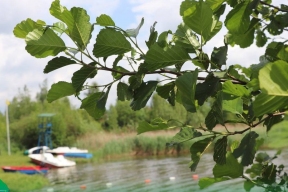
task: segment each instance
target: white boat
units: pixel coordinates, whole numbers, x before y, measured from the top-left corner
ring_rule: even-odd
[[[45,152],[47,150],[49,150],[49,147],[45,146],[36,146],[38,147],[34,147],[28,150],[24,151],[24,155],[35,154],[39,154]]]
[[[57,154],[59,155],[62,155],[70,153],[88,153],[88,150],[84,149],[79,149],[75,147],[68,147],[64,146],[66,147],[58,147],[53,149],[49,149],[45,151],[48,153]]]
[[[94,156],[90,153],[88,153],[88,150],[84,149],[79,149],[75,147],[56,147],[58,148],[50,149],[49,149],[44,152],[60,155],[64,155],[66,157],[72,157],[87,158],[91,158]]]
[[[55,157],[50,153],[43,153],[41,154],[30,154],[29,157],[31,160],[33,162],[39,165],[51,168],[58,168],[74,166],[77,164],[75,162],[67,159],[62,155],[58,155]]]

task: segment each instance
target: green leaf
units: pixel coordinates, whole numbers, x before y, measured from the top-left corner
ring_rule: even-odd
[[[243,171],[244,169],[242,164],[238,163],[237,159],[233,156],[231,152],[227,152],[226,159],[226,164],[221,165],[217,164],[215,165],[213,169],[213,173],[214,177],[219,178],[226,176],[228,177],[235,178],[241,177],[243,175]]]
[[[191,127],[182,127],[178,133],[174,136],[173,136],[172,140],[168,143],[166,145],[170,146],[179,144],[185,142],[194,138],[202,136],[202,133],[198,131]]]
[[[213,111],[213,109],[211,109],[205,118],[205,122],[206,126],[209,130],[211,130],[219,123],[216,117],[216,112]]]
[[[150,31],[150,35],[148,41],[145,41],[146,44],[148,48],[149,48],[155,43],[157,39],[158,33],[159,32],[155,31],[155,26],[157,22],[154,22],[153,26],[151,26]]]
[[[130,85],[129,84],[129,89],[133,90],[138,88],[142,85],[144,76],[140,74],[135,74],[137,75],[130,76],[130,79],[129,77],[128,81]]]
[[[233,84],[232,81],[228,80],[229,81],[225,81],[225,83],[223,83],[222,87],[223,92],[228,94],[237,96],[242,97],[247,97],[251,94],[250,93],[244,86],[236,84]]]
[[[266,166],[262,172],[262,178],[261,180],[266,183],[271,185],[271,184],[275,183],[276,179],[277,170],[277,166],[272,163],[270,165]]]
[[[56,35],[54,31],[48,28],[45,32],[35,29],[26,36],[26,42],[27,44],[25,48],[29,54],[30,53],[33,56],[37,58],[43,58],[49,56],[55,56],[66,49],[65,43],[63,41],[60,37]]]
[[[62,22],[56,22],[56,24],[55,22],[51,28],[52,29],[56,32],[60,33],[58,34],[60,35],[65,32],[67,28],[66,29],[66,25]]]
[[[214,149],[214,153],[213,158],[216,163],[220,165],[226,164],[226,160],[227,144],[227,136],[225,136],[220,139],[219,138],[215,144]]]
[[[251,71],[248,69],[244,67],[237,64],[233,65],[232,64],[229,68],[227,73],[231,76],[235,77],[234,78],[247,83],[251,80],[249,78],[251,74]]]
[[[259,81],[261,90],[265,93],[269,95],[282,96],[288,96],[288,63],[284,61],[280,60],[279,60],[272,63],[270,63],[264,66],[259,72]]]
[[[73,25],[71,26],[68,25],[68,29],[70,38],[75,41],[77,45],[80,50],[84,50],[89,42],[91,35],[93,29],[91,23],[89,22],[90,18],[86,11],[86,10],[77,7],[73,7],[70,12],[71,12],[73,19]]]
[[[265,114],[272,113],[280,109],[282,109],[288,106],[288,97],[276,96],[268,95],[264,93],[260,93],[260,94],[256,96],[255,100],[253,103],[253,107],[254,115],[257,117],[261,116]]]
[[[161,48],[158,44],[153,44],[147,52],[146,57],[146,61],[143,65],[147,70],[152,71],[172,65],[181,64],[181,65],[188,60],[191,59],[189,55],[183,48],[176,46],[172,46],[168,48],[165,50]]]
[[[213,37],[221,30],[222,26],[222,22],[221,21],[217,21],[219,20],[214,16],[212,18],[213,20],[211,28],[211,31],[206,38],[203,38],[203,41],[206,42],[207,42]]]
[[[115,26],[115,24],[111,17],[105,14],[101,14],[100,16],[96,18],[96,23],[100,25],[101,26]]]
[[[221,6],[226,0],[206,0],[207,4],[209,4],[209,5],[213,12],[219,9]]]
[[[114,29],[102,29],[97,36],[96,40],[96,44],[94,45],[93,54],[97,57],[107,57],[113,55],[118,55],[123,54],[131,50],[131,45],[130,43],[121,32],[113,30]]]
[[[103,116],[105,112],[105,109],[97,107],[98,101],[98,100],[106,94],[102,92],[98,92],[90,95],[84,99],[83,98],[82,103],[80,107],[81,109],[85,109],[88,113],[91,116],[96,120]]]
[[[137,134],[139,134],[150,131],[163,130],[169,128],[168,124],[167,126],[167,121],[162,120],[164,119],[158,118],[155,121],[155,119],[149,124],[148,122],[144,121],[139,123],[139,125],[137,129]]]
[[[89,15],[87,14],[86,10],[77,7],[73,7],[70,12],[67,8],[60,5],[60,1],[58,0],[54,0],[51,5],[50,10],[51,15],[52,15],[62,21],[67,25],[67,29],[66,32],[71,39],[75,42],[80,50],[84,50],[89,42],[93,28],[89,21],[90,19]]]
[[[218,178],[213,178],[203,177],[205,178],[200,178],[199,182],[198,183],[198,184],[201,190],[202,189],[206,188],[216,183],[228,180],[230,179],[226,177]]]
[[[47,97],[47,101],[50,103],[60,98],[68,96],[75,94],[75,91],[71,83],[61,81],[57,83],[52,85],[50,90],[48,92]]]
[[[256,40],[256,44],[258,47],[262,47],[266,44],[267,40],[267,38],[264,32],[259,30],[258,32],[257,30]]]
[[[170,82],[162,86],[158,86],[156,90],[156,91],[158,94],[160,96],[165,99],[168,99],[170,95],[172,90],[174,90],[175,84],[175,82]]]
[[[233,44],[231,43],[239,45],[242,48],[246,48],[250,46],[253,43],[254,39],[255,28],[259,25],[259,21],[261,20],[253,18],[248,28],[244,33],[240,34],[232,34],[229,41],[231,41],[229,44]]]
[[[256,152],[255,147],[256,143],[256,139],[259,135],[256,132],[252,131],[250,132],[244,136],[240,143],[239,147],[234,150],[233,154],[235,158],[240,158],[238,157],[242,156],[241,164],[244,166],[247,166],[253,163],[253,160]]]
[[[196,88],[195,99],[198,100],[198,103],[201,107],[207,99],[209,97],[216,94],[217,92],[218,87],[221,86],[220,79],[216,77],[212,76],[214,75],[209,75],[205,80],[203,83],[197,83]]]
[[[94,78],[97,73],[97,69],[94,67],[93,66],[93,62],[92,64],[88,65],[92,67],[84,66],[79,70],[73,73],[72,80],[72,84],[76,92],[78,92],[82,90],[82,87],[87,79],[90,78]]]
[[[251,191],[251,190],[255,185],[255,184],[248,180],[247,180],[245,181],[244,182],[244,187],[245,191],[249,191],[247,192]]]
[[[218,48],[214,47],[213,51],[211,55],[211,63],[215,64],[210,66],[212,67],[210,68],[215,69],[221,69],[222,65],[226,65],[227,56],[228,48],[227,46],[223,46]]]
[[[127,29],[126,32],[130,37],[132,37],[136,38],[139,33],[141,27],[143,26],[144,22],[144,18],[142,18],[140,23],[137,28],[133,29]]]
[[[28,19],[23,21],[15,26],[14,30],[13,31],[14,35],[19,38],[23,38],[25,39],[28,34],[29,33],[33,31],[35,29],[39,29],[39,30],[43,29],[43,26],[38,24],[34,21],[29,18]]]
[[[188,15],[195,11],[197,3],[197,2],[193,0],[194,1],[188,0],[186,0],[182,2],[180,6],[180,14],[181,16]]]
[[[197,2],[195,9],[191,10],[191,12],[189,12],[185,11],[183,18],[184,23],[189,27],[195,32],[200,35],[205,39],[208,37],[211,31],[212,22],[213,22],[212,18],[213,12],[210,7],[206,2],[200,1],[201,2]]]
[[[101,95],[101,96],[97,101],[96,106],[97,110],[102,111],[103,114],[101,115],[104,115],[106,108],[105,108],[109,94],[111,88],[111,84],[107,89],[107,91]]]
[[[185,73],[181,76],[176,79],[175,83],[177,87],[177,94],[178,94],[182,104],[188,112],[196,112],[195,99],[194,101],[195,96],[196,84],[198,76],[198,70],[196,69],[193,73],[187,72],[189,73]]]
[[[250,22],[250,15],[252,12],[252,10],[248,7],[250,1],[244,1],[239,4],[227,14],[225,21],[225,24],[230,33],[235,34],[244,34],[247,30],[249,26]]]
[[[225,94],[223,94],[222,103],[222,109],[223,111],[227,111],[235,114],[242,114],[243,112],[243,102],[241,98],[239,97],[235,97]]]
[[[168,35],[172,33],[170,30],[169,31],[165,31],[161,33],[158,37],[157,42],[158,45],[165,50],[168,46],[169,42],[168,41]]]
[[[48,73],[52,71],[56,70],[65,66],[73,64],[76,64],[77,62],[69,58],[62,56],[58,57],[56,57],[49,61],[44,70],[44,73]]]
[[[267,118],[264,122],[264,124],[267,128],[267,133],[272,127],[272,126],[282,121],[283,120],[282,116],[278,115],[279,116],[271,116]]]
[[[178,24],[178,28],[175,33],[173,38],[176,45],[179,45],[185,49],[192,53],[196,51],[194,50],[200,48],[200,44],[197,37],[189,27],[183,23],[182,22],[179,26]]]
[[[146,104],[154,91],[156,89],[158,82],[159,81],[147,81],[149,82],[144,82],[140,85],[141,86],[134,91],[133,99],[130,105],[133,110],[139,110],[144,107],[146,106]]]
[[[191,158],[192,161],[189,164],[189,168],[190,166],[191,171],[195,171],[200,160],[204,152],[209,146],[212,142],[212,137],[209,137],[202,140],[200,140],[192,144],[190,148]]]
[[[117,86],[117,92],[118,100],[122,101],[129,100],[132,98],[132,93],[130,89],[129,91],[129,86],[127,84],[120,82],[119,82]]]

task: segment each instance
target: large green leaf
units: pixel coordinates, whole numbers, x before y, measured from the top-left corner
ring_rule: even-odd
[[[198,1],[194,10],[191,10],[191,12],[185,11],[183,18],[184,23],[189,27],[195,32],[200,35],[205,39],[208,37],[211,31],[211,28],[213,20],[212,18],[213,12],[209,5],[205,2],[201,1],[199,3]]]
[[[206,38],[203,38],[204,42],[207,42],[213,37],[221,30],[222,26],[223,23],[220,21],[214,16],[212,18],[213,20],[211,28],[211,31]]]
[[[179,144],[192,139],[198,137],[202,136],[202,133],[198,131],[191,127],[182,127],[180,131],[174,136],[173,136],[172,140],[168,143],[166,144],[170,146],[177,144]]]
[[[50,90],[48,92],[47,97],[47,101],[50,103],[60,98],[68,96],[75,94],[75,91],[71,83],[61,81],[57,83],[52,85]]]
[[[130,89],[129,91],[129,86],[126,84],[122,82],[119,82],[117,86],[117,92],[118,100],[122,101],[129,100],[132,98],[132,93]]]
[[[235,178],[241,177],[243,174],[243,165],[242,165],[239,163],[238,163],[237,159],[233,156],[231,152],[227,152],[226,159],[226,164],[221,165],[217,164],[215,165],[213,169],[213,173],[214,177],[219,178],[226,176],[228,177]]]
[[[84,50],[89,42],[89,41],[91,37],[92,30],[92,26],[90,22],[89,23],[90,18],[85,9],[74,7],[70,11],[73,18],[73,25],[71,26],[68,25],[68,29],[70,38],[77,44],[79,49],[82,50]]]
[[[14,35],[19,38],[23,38],[25,39],[29,32],[31,32],[35,29],[39,29],[39,30],[43,29],[43,26],[39,24],[32,20],[32,19],[29,18],[16,25],[13,31]]]
[[[219,178],[215,178],[203,177],[205,178],[200,178],[199,182],[198,183],[198,184],[201,190],[202,189],[203,189],[212,185],[216,183],[228,180],[230,179],[226,177]]]
[[[264,93],[260,93],[260,94],[256,96],[255,100],[253,103],[253,107],[254,115],[257,117],[261,116],[268,113],[272,113],[280,109],[282,109],[288,106],[288,97],[284,96],[285,97],[279,96],[268,95]]]
[[[243,137],[239,146],[233,152],[233,154],[235,158],[240,158],[238,157],[242,156],[241,163],[243,166],[247,166],[253,163],[253,160],[256,152],[255,147],[256,143],[256,139],[259,135],[256,132],[252,131],[251,131]]]
[[[255,28],[259,25],[259,21],[261,20],[253,18],[246,32],[242,34],[232,34],[229,40],[229,41],[238,45],[242,48],[246,48],[250,46],[253,43],[254,39]]]
[[[176,46],[172,46],[168,48],[165,50],[161,48],[158,44],[155,44],[151,46],[146,55],[146,61],[143,65],[147,70],[152,71],[172,65],[180,64],[181,65],[188,60],[191,59],[189,55],[183,48]]]
[[[227,136],[223,136],[222,138],[218,139],[216,143],[215,142],[214,151],[213,158],[216,163],[220,165],[226,164],[226,160],[227,144]]]
[[[191,171],[195,171],[200,160],[204,152],[209,146],[212,142],[212,137],[209,137],[202,140],[200,140],[192,144],[190,148],[191,158],[192,161],[189,164],[189,168],[190,166]]]
[[[156,89],[158,82],[159,81],[147,81],[149,82],[144,82],[140,85],[141,86],[134,91],[133,99],[130,105],[133,110],[139,110],[144,107],[146,106],[146,104],[154,91]]]
[[[35,29],[26,36],[26,42],[27,44],[25,48],[29,54],[30,53],[33,56],[37,58],[43,58],[49,56],[55,56],[66,49],[66,47],[64,41],[52,30],[48,28],[48,29],[44,30],[46,31]]]
[[[93,54],[97,57],[107,57],[113,55],[119,55],[127,52],[131,50],[131,45],[130,43],[121,32],[110,29],[106,28],[108,29],[102,29],[97,36],[96,40],[96,44],[94,45]]]
[[[227,111],[235,114],[242,114],[243,110],[243,102],[241,98],[239,97],[234,97],[223,93],[222,108],[223,111]]]
[[[87,79],[90,78],[94,78],[94,77],[97,73],[97,69],[94,68],[92,63],[92,65],[86,66],[84,66],[79,70],[73,73],[72,79],[72,84],[76,92],[77,92],[81,91],[82,87]],[[92,67],[89,67],[90,66]]]
[[[101,115],[104,115],[106,109],[106,105],[109,94],[111,88],[111,84],[107,89],[107,91],[101,95],[101,97],[97,100],[96,107],[97,109],[102,111],[104,113]]]
[[[147,121],[140,122],[138,127],[137,129],[137,133],[139,134],[150,131],[163,130],[169,128],[168,124],[167,126],[167,121],[162,120],[164,119],[158,118],[156,119],[154,119],[151,123],[145,122]]]
[[[222,88],[223,88],[223,92],[229,94],[241,97],[247,97],[251,94],[250,93],[244,86],[236,84],[233,84],[232,81],[228,80],[230,81],[225,81],[225,83],[223,83]]]
[[[252,12],[252,10],[248,7],[250,1],[244,1],[237,5],[236,6],[236,7],[230,11],[226,17],[225,22],[225,24],[230,33],[235,34],[244,34],[247,30],[249,26],[250,22],[250,15]]]
[[[96,18],[96,23],[101,26],[115,26],[115,24],[111,17],[105,14],[101,14],[100,16]]]
[[[195,96],[196,84],[198,76],[198,71],[197,69],[192,73],[186,73],[176,79],[175,83],[177,87],[177,93],[182,104],[188,112],[196,112],[195,99],[194,101]]]
[[[80,50],[84,50],[89,42],[90,38],[91,38],[92,28],[93,28],[90,22],[89,23],[90,18],[86,11],[86,10],[83,9],[78,7],[73,7],[70,11],[65,7],[61,6],[59,0],[54,0],[56,1],[53,1],[50,8],[50,12],[53,16],[62,21],[67,25],[67,29],[66,32],[69,36],[77,45]]]
[[[103,116],[105,112],[105,108],[97,108],[98,100],[106,94],[102,92],[98,92],[90,95],[84,99],[83,98],[82,103],[80,107],[81,109],[85,109],[89,114],[91,116],[96,120]]]
[[[62,67],[73,64],[76,64],[77,62],[69,58],[62,56],[58,57],[56,57],[49,61],[44,70],[44,73],[48,73],[52,71],[56,70]]]
[[[197,3],[196,1],[192,0],[193,1],[189,0],[186,0],[182,2],[180,6],[180,15],[182,16],[190,14],[195,11]]]
[[[266,65],[259,71],[259,81],[261,90],[265,93],[269,95],[282,96],[288,96],[288,63],[284,61],[280,60],[273,62]]]

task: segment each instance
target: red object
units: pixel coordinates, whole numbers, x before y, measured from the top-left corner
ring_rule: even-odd
[[[4,172],[19,172],[23,173],[28,174],[47,173],[48,169],[47,167],[35,166],[3,166],[2,168]]]

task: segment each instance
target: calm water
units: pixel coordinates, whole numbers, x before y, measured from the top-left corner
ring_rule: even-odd
[[[115,191],[120,192],[125,191],[146,192],[156,192],[175,191],[179,192],[194,191],[216,191],[234,191],[232,192],[243,191],[243,180],[239,179],[235,180],[222,182],[214,185],[204,190],[200,190],[198,186],[198,180],[193,179],[192,175],[197,174],[199,178],[208,176],[212,177],[213,159],[212,154],[205,154],[202,158],[195,173],[191,172],[188,167],[190,156],[159,159],[154,158],[102,163],[84,164],[80,164],[74,167],[50,170],[47,176],[51,182],[51,186],[48,187],[41,190],[43,192],[72,192],[81,191],[86,192],[90,191],[113,192]],[[286,172],[288,172],[288,152],[282,152],[282,156],[273,162],[278,163],[283,163],[286,167]],[[264,191],[260,188],[255,188],[251,191]],[[269,154],[274,154],[274,151],[270,151]]]

